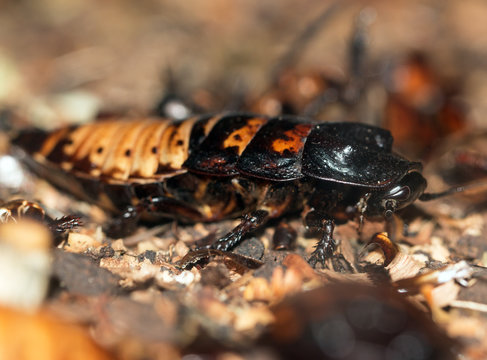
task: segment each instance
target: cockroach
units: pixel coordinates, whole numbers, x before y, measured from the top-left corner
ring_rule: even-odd
[[[77,227],[81,225],[81,221],[79,217],[70,215],[55,219],[51,218],[45,211],[39,203],[21,199],[17,199],[0,204],[0,223],[16,222],[26,218],[36,220],[43,223],[55,234],[61,234],[66,231]]]
[[[343,223],[357,216],[361,219],[379,217],[390,218],[397,211],[420,199],[432,199],[444,194],[423,194],[427,184],[421,173],[421,163],[410,161],[392,152],[393,139],[389,131],[365,124],[341,122],[316,123],[309,119],[290,116],[269,117],[250,114],[231,113],[197,116],[181,121],[159,119],[109,120],[73,127],[68,127],[49,133],[38,130],[25,131],[14,138],[15,149],[23,152],[25,161],[42,176],[56,185],[119,215],[110,229],[122,233],[132,231],[142,215],[157,221],[159,217],[172,218],[185,222],[210,222],[243,215],[242,222],[210,247],[227,252],[244,237],[271,219],[306,208],[308,212],[305,219],[307,226],[322,228],[323,234],[310,260],[313,264],[333,255],[336,245],[333,235],[335,223]]]

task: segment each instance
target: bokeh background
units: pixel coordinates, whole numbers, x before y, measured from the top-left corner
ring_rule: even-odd
[[[192,94],[197,88],[210,90],[225,98],[214,107],[223,107],[237,91],[256,94],[269,86],[272,70],[295,39],[331,2],[314,0],[298,1],[287,0],[262,2],[251,0],[223,1],[103,1],[22,0],[1,2],[0,21],[0,105],[18,108],[33,121],[50,124],[62,118],[85,119],[101,110],[142,112],[152,107],[164,90],[169,69],[183,94]],[[485,84],[487,77],[485,61],[487,49],[487,5],[482,0],[448,1],[344,1],[335,13],[308,43],[293,66],[302,69],[322,69],[343,76],[347,74],[347,52],[355,21],[361,11],[367,11],[369,17],[366,77],[378,80],[389,65],[415,51],[424,52],[443,81],[460,90],[461,101],[466,103],[472,124],[483,127],[487,100]]]
[[[246,99],[257,99],[273,86],[276,68],[285,54],[291,51],[295,40],[330,6],[336,6],[335,11],[298,52],[290,66],[298,72],[317,72],[346,83],[349,76],[349,45],[359,18],[366,23],[366,53],[362,80],[367,84],[360,107],[353,109],[354,119],[392,128],[398,149],[408,157],[422,160],[426,165],[430,189],[439,190],[455,183],[469,182],[487,177],[487,146],[484,135],[487,125],[487,2],[480,0],[423,0],[365,1],[282,0],[276,1],[242,0],[170,0],[105,0],[0,0],[0,125],[27,126],[54,128],[64,124],[91,121],[99,114],[147,115],[165,94],[174,92],[212,112],[235,108],[247,110]],[[430,254],[440,242],[444,263],[467,258],[478,264],[487,265],[487,249],[484,236],[487,230],[486,200],[476,195],[458,202],[456,197],[439,207],[436,202],[421,206],[431,217],[412,229],[421,236],[407,244],[423,246],[418,252]],[[416,121],[417,112],[400,112],[411,122],[386,122],[384,113],[391,96],[402,93],[391,84],[395,71],[413,55],[419,53],[428,65],[425,97],[427,105],[451,103],[461,126],[444,131],[440,120],[427,111],[417,118],[433,119],[432,126]],[[464,313],[444,327],[457,338],[466,338],[468,359],[485,359],[486,347],[485,316],[480,312]],[[27,194],[63,215],[81,209],[93,219],[107,219],[100,210],[96,211],[85,204],[73,205],[72,199],[55,193],[52,188],[32,182]],[[487,292],[485,282],[479,282],[464,298],[484,304]],[[99,333],[106,332],[104,318],[96,312],[100,303],[82,304],[96,314],[87,321],[97,322]],[[354,224],[342,231],[342,237],[356,239],[356,228]],[[139,328],[153,336],[152,328],[144,322],[148,318],[137,317]],[[403,82],[410,85],[414,96],[423,79],[420,75],[417,88],[412,75]],[[142,358],[144,343],[125,358],[135,359]],[[186,229],[190,235],[179,241],[184,251],[188,250],[183,240],[191,241],[193,228],[191,224]],[[7,135],[0,134],[0,153],[6,153]],[[122,303],[113,317],[116,325],[120,315],[127,313]],[[92,238],[101,235],[87,225],[85,232]],[[113,330],[119,342],[125,341],[126,333]],[[1,196],[13,194],[2,188]],[[199,293],[186,292],[199,300]],[[63,297],[59,303],[72,301]],[[133,318],[125,322],[132,326]],[[79,309],[72,307],[71,315]]]

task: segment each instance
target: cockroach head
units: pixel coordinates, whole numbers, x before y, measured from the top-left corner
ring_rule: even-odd
[[[365,215],[370,217],[379,216],[390,217],[398,210],[406,207],[418,199],[423,193],[426,188],[427,182],[419,171],[411,171],[405,175],[398,181],[383,189],[373,192],[368,200]]]

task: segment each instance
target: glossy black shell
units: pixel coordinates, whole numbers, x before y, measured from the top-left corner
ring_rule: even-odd
[[[393,139],[389,131],[377,127],[356,123],[329,123],[315,124],[303,119],[291,116],[270,118],[256,133],[239,156],[235,147],[222,146],[224,142],[236,128],[242,127],[242,118],[228,116],[221,119],[202,143],[190,154],[183,166],[190,171],[217,176],[233,176],[239,174],[274,181],[287,181],[299,179],[306,176],[328,181],[373,188],[383,188],[395,182],[411,171],[421,171],[421,163],[411,162],[392,152]]]
[[[158,182],[186,171],[212,176],[224,177],[240,175],[274,181],[292,181],[306,176],[328,181],[372,188],[383,188],[399,180],[409,171],[421,171],[421,163],[411,162],[392,152],[393,139],[389,131],[377,127],[356,123],[314,123],[306,119],[290,116],[268,117],[249,114],[225,114],[213,116],[202,116],[181,121],[172,121],[164,119],[155,119],[123,121],[112,121],[101,125],[97,123],[59,130],[50,134],[35,132],[22,133],[14,142],[44,165],[57,167],[80,176],[97,179],[109,184]],[[82,158],[73,148],[74,144],[89,141],[92,133],[99,134],[102,127],[109,134],[121,133],[121,139],[103,140],[104,133],[97,135],[99,140],[91,141],[94,145]],[[134,142],[138,137],[132,134],[153,128],[150,134],[160,132],[159,140],[155,139],[151,154],[143,141]],[[95,145],[103,141],[111,154],[106,160],[100,160]],[[149,159],[153,164],[151,168],[139,171]],[[82,133],[86,140],[80,140],[75,136]],[[130,157],[134,153],[139,156]]]

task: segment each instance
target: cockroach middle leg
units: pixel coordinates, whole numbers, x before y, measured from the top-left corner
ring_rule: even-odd
[[[212,248],[225,251],[230,249],[240,242],[243,237],[247,234],[254,231],[258,228],[266,223],[270,218],[278,218],[286,212],[295,207],[295,202],[297,194],[292,185],[286,184],[275,183],[273,184],[267,184],[262,192],[260,200],[258,201],[257,210],[250,212],[244,216],[241,223],[225,236],[220,239],[212,245]]]
[[[275,230],[272,241],[274,250],[291,250],[295,248],[296,242],[297,234],[296,230],[287,223],[281,222]]]
[[[243,237],[247,234],[253,231],[267,222],[269,215],[268,211],[264,210],[256,210],[244,216],[240,224],[231,231],[226,235],[215,242],[211,247],[211,248],[223,251],[227,251],[233,247],[240,242]]]
[[[335,225],[333,220],[329,219],[324,219],[322,227],[323,233],[321,239],[316,246],[309,260],[310,265],[315,266],[319,262],[324,265],[325,261],[333,256],[337,246],[337,242],[333,238],[333,234]]]

